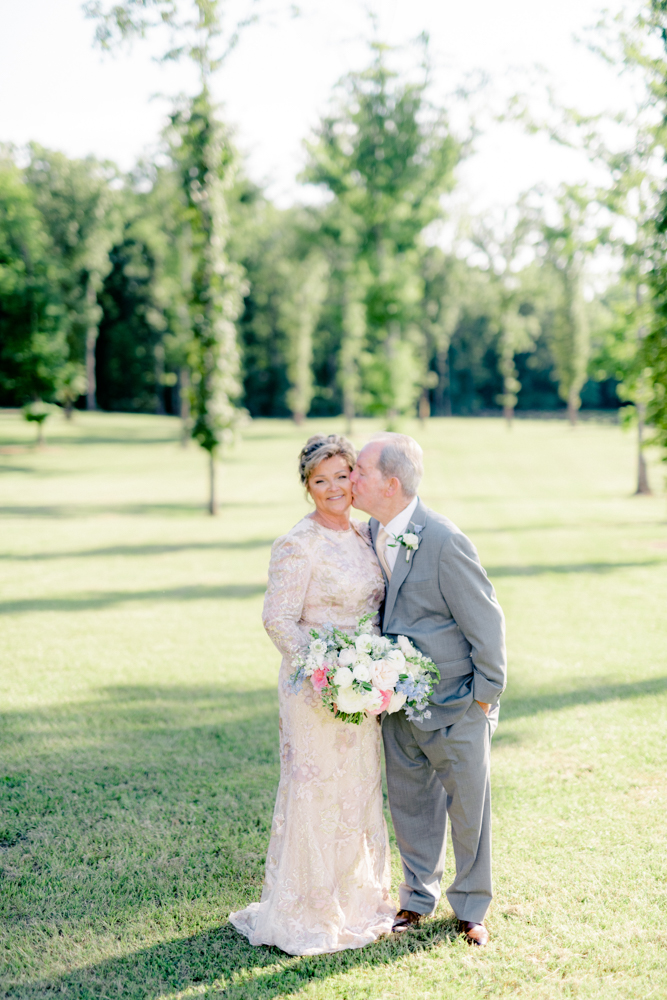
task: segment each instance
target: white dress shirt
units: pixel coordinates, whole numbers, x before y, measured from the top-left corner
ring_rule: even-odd
[[[406,533],[409,524],[419,501],[418,496],[415,496],[407,506],[386,525],[381,525],[394,540],[399,535]],[[393,573],[398,554],[402,547],[399,543],[393,547],[388,542],[386,550],[386,559],[390,569]]]

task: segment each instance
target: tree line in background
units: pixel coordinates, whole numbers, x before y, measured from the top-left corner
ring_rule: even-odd
[[[391,52],[376,42],[367,69],[346,77],[310,142],[302,180],[325,193],[321,205],[280,210],[250,181],[209,96],[209,78],[220,62],[212,53],[221,30],[221,3],[194,0],[190,20],[152,0],[156,15],[192,42],[177,51],[194,59],[201,73],[201,93],[174,108],[159,156],[124,175],[112,163],[74,159],[34,144],[19,153],[4,147],[0,156],[0,405],[23,406],[40,423],[55,401],[70,415],[74,407],[179,414],[186,430],[214,457],[244,408],[251,416],[324,415],[382,415],[390,427],[404,414],[469,414],[501,407],[508,422],[517,410],[552,410],[564,405],[573,424],[581,406],[612,409],[629,402],[641,429],[647,418],[667,445],[667,399],[664,162],[667,65],[654,44],[667,23],[665,2],[652,2],[633,22],[617,24],[603,55],[643,79],[643,102],[626,122],[615,116],[626,144],[607,148],[605,122],[562,109],[547,122],[534,123],[527,105],[521,113],[531,128],[546,128],[555,140],[580,148],[607,171],[608,183],[596,189],[566,184],[557,192],[530,191],[501,216],[463,220],[448,252],[438,244],[438,225],[445,217],[458,163],[471,145],[451,130],[446,110],[429,101],[426,41],[421,74],[400,75],[390,70]],[[107,47],[150,28],[150,4],[129,1],[105,12],[94,4],[98,40]],[[600,259],[612,277],[601,279]]]

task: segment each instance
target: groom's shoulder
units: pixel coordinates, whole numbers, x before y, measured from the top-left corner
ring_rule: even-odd
[[[425,528],[435,536],[439,537],[443,540],[450,537],[459,536],[465,537],[463,532],[453,521],[442,514],[432,509],[427,507],[426,512],[427,515]]]

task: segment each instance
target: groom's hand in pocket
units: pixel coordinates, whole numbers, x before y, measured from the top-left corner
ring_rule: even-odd
[[[477,704],[481,707],[485,714],[486,715],[488,716],[491,707],[490,703],[485,703],[478,701],[477,700]]]

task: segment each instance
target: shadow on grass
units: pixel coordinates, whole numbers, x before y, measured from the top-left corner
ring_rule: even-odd
[[[263,594],[267,588],[265,582],[254,584],[235,584],[215,586],[197,585],[164,589],[155,589],[135,592],[127,591],[94,592],[66,595],[59,597],[39,598],[0,602],[0,615],[55,611],[60,612],[73,612],[100,609],[116,605],[146,601],[178,601],[246,599]]]
[[[189,503],[138,503],[92,504],[32,505],[19,506],[3,505],[0,509],[0,518],[35,518],[74,519],[86,517],[133,516],[200,516],[209,517],[207,506],[202,502],[201,504]],[[268,499],[264,501],[221,502],[218,509],[222,513],[227,510],[292,508],[290,503],[279,503]]]
[[[542,695],[523,697],[515,695],[511,691],[502,697],[501,718],[505,720],[534,715],[545,712],[555,712],[579,705],[588,705],[601,704],[612,701],[644,697],[653,697],[667,692],[667,675],[642,681],[619,684],[599,684],[559,693],[553,692]]]
[[[30,711],[6,713],[0,720],[5,768],[0,794],[8,824],[0,836],[0,914],[7,960],[0,981],[0,996],[20,1000],[62,996],[70,1000],[152,1000],[189,989],[229,1000],[262,1000],[297,993],[310,982],[358,969],[391,964],[409,953],[433,947],[455,937],[454,920],[435,920],[399,939],[386,939],[364,949],[324,956],[293,958],[273,948],[253,948],[223,920],[229,912],[259,897],[279,769],[276,692],[271,689],[239,690],[210,686],[129,686],[101,688],[99,699]],[[49,963],[71,970],[57,975],[44,975]],[[99,949],[127,954],[98,960]]]
[[[60,995],[70,1000],[90,1000],[115,997],[136,1000],[155,1000],[160,996],[176,994],[193,987],[193,994],[223,1000],[264,1000],[298,993],[308,984],[357,970],[389,965],[408,955],[424,951],[457,938],[456,921],[452,920],[435,920],[398,938],[383,939],[365,948],[312,957],[291,957],[276,948],[252,947],[228,925],[188,937],[166,942],[121,958],[108,960],[56,979],[23,986],[14,986],[10,996],[16,1000],[40,1000]]]
[[[595,562],[571,564],[538,564],[522,566],[490,566],[486,567],[489,578],[514,577],[527,577],[551,574],[563,575],[583,573],[602,574],[609,573],[619,570],[634,568],[642,568],[666,564],[667,560],[658,558],[623,561],[611,562]]]
[[[0,560],[11,561],[45,561],[58,559],[115,556],[139,557],[175,553],[187,551],[234,550],[241,550],[270,547],[275,538],[257,538],[238,541],[192,542],[166,544],[150,543],[135,545],[118,545],[93,549],[20,554],[0,553]]]

